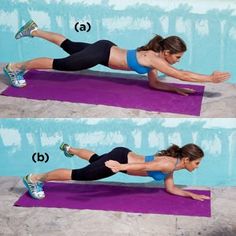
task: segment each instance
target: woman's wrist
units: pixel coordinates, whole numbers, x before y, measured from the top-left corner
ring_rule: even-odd
[[[190,192],[189,193],[189,197],[192,197],[190,198],[195,199],[197,195],[197,194]]]
[[[120,169],[119,167],[120,171],[125,171],[127,169],[127,165],[125,164],[120,164]]]
[[[208,75],[208,78],[206,82],[214,82],[214,78],[213,75]]]

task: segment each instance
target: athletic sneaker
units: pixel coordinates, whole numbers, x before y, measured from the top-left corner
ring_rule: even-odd
[[[31,196],[32,197],[36,199],[43,199],[45,196],[45,194],[43,190],[43,182],[39,181],[37,183],[33,183],[29,181],[29,179],[30,175],[26,175],[28,176],[23,177],[23,182],[27,189],[28,189],[29,193]]]
[[[19,39],[23,37],[33,37],[32,34],[32,32],[38,29],[38,27],[36,23],[32,20],[30,20],[23,26],[22,26],[16,34],[15,37],[15,39]]]
[[[63,151],[65,156],[68,157],[73,157],[74,155],[75,154],[70,154],[69,151],[70,146],[68,144],[64,143],[63,142],[60,146],[60,150],[62,150]]]
[[[21,71],[14,71],[10,69],[10,64],[7,64],[3,69],[3,70],[5,74],[9,80],[10,84],[14,86],[14,87],[18,87],[18,88],[26,86],[26,82],[23,76],[24,75],[24,71],[20,70]]]

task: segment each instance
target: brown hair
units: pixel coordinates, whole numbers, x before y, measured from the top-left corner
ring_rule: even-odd
[[[157,35],[152,39],[145,45],[138,48],[137,47],[137,51],[143,51],[152,50],[156,52],[159,52],[165,50],[169,50],[170,54],[174,54],[182,52],[185,52],[187,49],[187,47],[185,43],[180,37],[176,36],[170,36],[166,38],[163,38],[159,35]]]
[[[188,157],[190,161],[193,161],[203,157],[204,155],[204,153],[202,149],[198,146],[194,144],[190,143],[185,145],[181,148],[178,146],[174,144],[165,150],[163,150],[157,153],[156,155],[159,156],[170,156],[176,158],[182,159],[184,157]]]

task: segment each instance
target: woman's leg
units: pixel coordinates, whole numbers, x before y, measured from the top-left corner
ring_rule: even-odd
[[[9,70],[14,71],[21,71],[33,69],[52,69],[53,61],[53,59],[49,58],[37,58],[27,61],[23,62],[13,63],[8,64],[8,66]]]
[[[68,53],[71,54],[78,52],[91,45],[87,43],[73,42],[67,39],[66,38],[66,37],[62,35],[57,33],[44,31],[39,29],[36,29],[30,34],[34,37],[36,37],[44,39],[57,45],[61,47]],[[53,67],[53,59],[49,58],[38,58],[27,61],[17,63],[13,63],[9,64],[9,69],[12,71],[24,70],[37,69],[52,69]]]
[[[72,170],[66,169],[58,169],[46,173],[40,174],[31,174],[24,177],[23,180],[24,185],[26,186],[31,196],[36,199],[43,199],[45,196],[45,194],[43,190],[43,182],[48,181],[56,180],[57,181],[62,181],[71,180],[72,172]]]
[[[108,65],[111,47],[115,45],[115,44],[109,41],[105,40],[100,40],[95,43],[85,47],[84,49],[69,56],[65,58],[55,59],[53,61],[53,66],[52,64],[53,69],[57,70],[70,71],[77,71],[86,69],[90,68],[99,64],[101,64],[105,66],[109,66]],[[71,43],[67,40],[63,42],[61,46],[64,48],[64,42],[66,45],[68,41],[69,46]]]
[[[81,51],[92,44],[88,43],[80,42],[74,42],[68,39],[63,35],[57,33],[45,31],[38,29],[34,31],[33,31],[31,35],[35,37],[41,38],[55,44],[59,46],[65,51],[70,54],[70,55]]]
[[[15,87],[22,87],[26,86],[26,82],[23,75],[25,70],[36,69],[52,69],[53,59],[47,58],[39,58],[24,62],[12,63],[7,64],[3,69],[4,72],[8,78],[10,83]]]
[[[39,29],[38,29],[34,31],[33,31],[31,35],[35,37],[41,38],[53,43],[59,46],[63,43],[62,42],[66,40],[65,36],[62,35],[57,33],[44,31]]]
[[[29,181],[33,183],[35,183],[39,181],[43,182],[52,181],[66,181],[71,180],[71,176],[72,170],[68,169],[57,169],[46,173],[40,174],[31,174],[30,177]]]
[[[88,43],[80,42],[74,42],[68,39],[64,36],[60,34],[52,32],[45,31],[38,29],[34,31],[33,31],[31,35],[35,37],[41,38],[48,41],[53,43],[59,46],[66,52],[71,55],[73,54],[81,51],[92,44]]]
[[[23,62],[12,63],[7,66],[10,71],[21,71],[33,69],[52,69],[69,71],[73,71],[85,69],[92,67],[96,65],[101,61],[101,57],[103,54],[101,47],[100,50],[101,52],[96,55],[96,50],[86,50],[87,44],[83,43],[74,43],[67,39],[62,43],[62,48],[66,51],[71,55],[65,58],[58,59],[44,58],[38,58]],[[58,42],[56,43],[60,43],[60,39],[58,37]],[[37,33],[38,30],[33,32],[33,33]],[[51,40],[54,40],[52,35]],[[57,38],[57,36],[54,37]]]
[[[89,46],[83,43],[75,43],[75,45],[80,44],[82,49],[84,47],[82,51],[77,52],[65,58],[58,59],[44,58],[38,58],[31,60],[23,62],[16,63],[12,63],[8,65],[8,69],[11,71],[23,70],[38,69],[52,69],[64,71],[77,71],[90,68],[98,64],[107,65],[108,62],[110,49],[114,44],[105,40],[101,40]],[[72,47],[73,42],[66,40],[61,44],[68,44],[64,47],[72,51],[77,50],[77,51],[81,48],[78,46]],[[36,30],[32,33],[37,32]]]
[[[90,161],[90,164],[84,168],[72,170],[68,169],[57,169],[46,173],[40,174],[31,174],[28,180],[34,183],[39,181],[43,182],[50,181],[64,181],[73,179],[74,180],[95,180],[103,178],[110,176],[114,174],[110,169],[105,166],[105,162],[112,159],[114,160],[118,160],[122,163],[127,163],[127,151],[123,154],[123,148],[115,148],[110,152],[99,156],[90,150],[74,148],[70,147],[69,149],[70,153],[74,154],[83,159]]]
[[[77,156],[85,160],[89,161],[92,155],[93,156],[95,153],[89,150],[85,149],[81,149],[77,148],[69,147],[68,150],[69,153]]]
[[[114,174],[109,168],[105,166],[104,162],[108,159],[105,155],[104,157],[99,159],[99,160],[89,164],[89,165],[80,169],[57,169],[46,173],[38,174],[31,174],[26,177],[25,177],[29,183],[36,184],[39,182],[55,181],[59,181],[78,180],[85,181],[96,180],[108,177]]]
[[[111,169],[105,166],[105,162],[109,160],[117,160],[121,163],[128,163],[128,158],[127,156],[130,150],[126,148],[119,147],[112,150],[112,151],[101,156],[94,154],[91,159],[94,159],[94,161],[90,161],[90,164],[83,168],[70,170],[68,169],[59,169],[55,170],[42,174],[33,174],[23,177],[23,181],[29,192],[32,197],[37,199],[41,199],[45,197],[45,194],[42,187],[42,182],[55,180],[58,181],[75,180],[88,181],[97,180],[109,177],[115,174]],[[78,154],[83,155],[86,159],[88,150],[83,150],[81,151],[81,153],[79,149],[73,151]]]
[[[29,20],[26,24],[19,29],[15,36],[16,39],[19,39],[23,37],[36,37],[41,38],[48,41],[53,43],[59,46],[63,49],[70,54],[83,50],[86,47],[90,45],[91,44],[78,42],[73,42],[67,39],[61,34],[56,33],[52,32],[44,31],[38,28],[38,26],[33,20]]]
[[[109,160],[114,160],[118,161],[123,164],[129,163],[128,162],[128,158],[127,156],[130,151],[129,149],[121,147],[117,147],[119,148],[115,148],[108,153],[102,154],[104,155],[99,156],[95,153],[90,159],[90,164],[87,166],[83,168],[79,169],[73,169],[71,175],[72,180],[84,180],[86,181],[97,180],[109,177],[115,174],[111,169],[105,166],[105,162]]]

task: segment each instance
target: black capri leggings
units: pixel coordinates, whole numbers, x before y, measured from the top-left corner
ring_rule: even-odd
[[[53,69],[57,70],[66,71],[76,71],[90,68],[99,64],[101,64],[105,66],[108,66],[109,58],[110,54],[110,50],[112,46],[116,46],[113,42],[106,40],[100,40],[92,44],[79,42],[73,42],[68,39],[64,40],[66,41],[63,41],[61,45],[60,45],[63,50],[70,54],[70,56],[64,58],[56,59],[53,60]]]
[[[122,147],[118,147],[107,153],[100,156],[96,154],[92,155],[90,159],[89,160],[90,164],[87,166],[83,168],[79,169],[73,169],[72,172],[71,179],[74,180],[79,180],[86,181],[97,180],[101,179],[106,178],[115,174],[111,169],[105,166],[105,162],[109,160],[114,160],[124,164],[128,163],[128,153],[131,152],[129,149]],[[125,173],[127,172],[125,171],[121,171]]]

